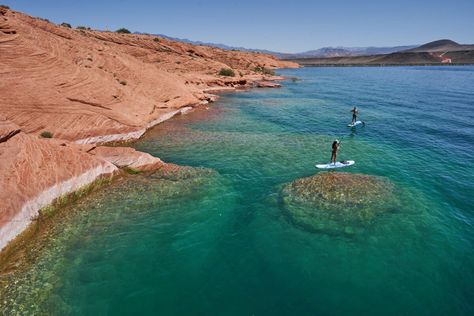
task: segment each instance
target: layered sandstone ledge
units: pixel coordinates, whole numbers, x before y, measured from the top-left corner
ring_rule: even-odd
[[[225,50],[176,42],[150,35],[123,34],[73,29],[60,26],[17,12],[0,8],[0,111],[8,120],[20,126],[25,133],[37,135],[45,130],[50,132],[57,138],[85,143],[91,143],[133,139],[140,137],[146,129],[182,111],[216,99],[214,93],[256,86],[269,86],[267,82],[283,78],[255,72],[256,69],[297,67],[297,64],[278,60],[271,56],[258,53]],[[234,78],[217,75],[222,68],[231,68],[235,74]]]
[[[260,68],[294,68],[297,64],[281,61],[264,54],[225,50],[176,42],[154,36],[125,34],[73,29],[56,25],[0,6],[0,242],[0,251],[11,240],[25,229],[38,214],[39,210],[63,195],[69,194],[102,177],[112,177],[121,167],[136,170],[151,170],[168,166],[175,168],[150,155],[128,148],[96,147],[97,144],[138,139],[150,128],[176,115],[186,113],[195,107],[217,100],[216,93],[251,87],[279,87],[273,81],[283,79],[253,71]],[[236,73],[236,77],[222,77],[217,74],[221,68],[230,68]],[[39,136],[46,131],[54,138],[44,139]]]

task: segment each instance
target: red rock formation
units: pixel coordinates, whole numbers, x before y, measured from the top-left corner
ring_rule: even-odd
[[[89,151],[90,153],[99,157],[112,163],[116,166],[120,168],[129,168],[138,171],[142,171],[155,170],[165,165],[163,161],[147,153],[144,153],[128,147],[108,147],[100,146]]]
[[[71,192],[101,176],[115,173],[117,166],[149,171],[165,164],[157,158],[128,148],[109,148],[86,145],[139,138],[147,129],[177,114],[185,113],[200,104],[206,104],[216,99],[215,92],[253,86],[255,82],[265,79],[273,80],[281,78],[266,77],[253,71],[257,67],[298,67],[293,63],[280,61],[265,54],[223,50],[204,46],[196,46],[147,35],[139,35],[71,29],[0,7],[0,135],[0,250],[17,234],[23,230],[40,209],[60,196]],[[217,75],[221,68],[232,68],[236,77],[223,77]],[[53,139],[42,139],[38,136],[45,131],[51,132]]]
[[[118,170],[114,165],[105,160],[98,158],[79,150],[73,146],[63,146],[56,141],[47,139],[40,139],[34,136],[20,132],[0,144],[0,249],[4,247],[6,243],[27,227],[33,218],[38,215],[38,210],[46,206],[59,197],[72,192],[92,182],[100,176],[109,176]]]
[[[116,139],[138,138],[148,128],[162,117],[187,106],[195,106],[211,97],[204,92],[214,86],[232,88],[250,85],[252,81],[261,80],[263,76],[252,71],[258,66],[267,68],[282,67],[297,67],[294,63],[280,61],[270,56],[258,53],[231,51],[176,42],[154,36],[80,30],[63,27],[16,12],[4,10],[0,24],[0,107],[3,115],[21,127],[24,132],[37,134],[46,129],[57,137],[70,140],[99,140],[101,136],[115,135]],[[233,68],[237,77],[223,77],[217,75],[221,68]]]

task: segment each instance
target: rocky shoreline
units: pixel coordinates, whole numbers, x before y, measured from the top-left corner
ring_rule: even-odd
[[[107,147],[103,145],[137,140],[150,128],[177,115],[186,114],[198,106],[205,105],[218,99],[217,93],[257,87],[279,87],[275,81],[285,79],[271,74],[271,69],[297,67],[294,63],[281,61],[264,54],[225,50],[176,42],[150,35],[122,34],[64,27],[5,8],[0,6],[0,71],[2,78],[0,85],[0,190],[0,252],[12,240],[28,227],[39,211],[61,197],[72,193],[102,178],[113,178],[121,170],[146,171],[175,166],[150,155],[127,147]],[[219,69],[232,69],[234,76],[220,76]]]

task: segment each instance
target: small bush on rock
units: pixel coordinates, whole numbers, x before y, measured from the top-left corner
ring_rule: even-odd
[[[127,29],[125,28],[121,28],[115,31],[118,33],[127,34],[128,34],[132,33]]]
[[[64,22],[59,25],[61,26],[69,28],[72,28],[71,24]]]
[[[50,132],[48,131],[44,131],[39,135],[43,138],[52,138],[53,136],[54,135]]]
[[[232,69],[228,68],[221,68],[218,74],[222,76],[228,76],[233,77],[235,76],[235,72]]]

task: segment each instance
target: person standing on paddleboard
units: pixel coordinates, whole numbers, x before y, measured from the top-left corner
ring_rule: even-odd
[[[359,113],[358,109],[357,109],[355,105],[351,111],[352,113],[352,124],[354,124],[357,120],[357,116]]]
[[[340,144],[339,140],[336,139],[332,144],[332,148],[331,163],[336,163],[337,156],[337,152],[340,146]]]

